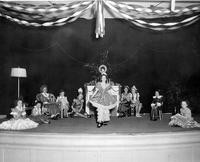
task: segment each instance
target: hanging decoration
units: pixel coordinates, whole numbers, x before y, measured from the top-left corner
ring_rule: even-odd
[[[145,7],[137,5],[132,4],[128,4],[124,2],[116,2],[109,0],[85,0],[83,1],[79,1],[71,2],[66,4],[40,5],[26,4],[22,4],[11,2],[0,1],[0,16],[9,20],[16,23],[28,26],[41,27],[46,27],[61,26],[74,21],[79,18],[84,18],[89,19],[96,18],[96,27],[95,32],[96,38],[102,38],[105,34],[105,18],[106,16],[104,10],[106,9],[110,10],[106,14],[110,12],[115,14],[117,18],[121,18],[126,20],[139,27],[145,28],[157,31],[172,30],[178,29],[182,27],[190,25],[194,23],[200,19],[200,4],[193,5],[185,7],[181,7],[175,6],[175,0],[171,0],[171,8],[151,7]]]
[[[147,13],[145,14],[149,13],[150,18],[147,19],[146,16],[142,15],[130,15],[133,13],[129,12],[125,12],[125,8],[131,8],[131,6],[129,5],[123,4],[123,5],[115,3],[116,2],[110,1],[105,1],[106,5],[114,12],[115,12],[121,16],[123,18],[131,22],[135,25],[141,27],[159,31],[166,30],[172,30],[177,29],[184,26],[187,26],[195,22],[200,19],[200,15],[199,14],[191,13],[188,16],[185,12],[185,14],[182,14],[182,16],[179,16],[177,15],[181,13],[178,12],[182,12],[181,10],[177,11],[178,14],[171,13],[169,13],[173,15],[171,16],[167,15],[168,16],[162,16],[167,14],[164,12],[158,12],[156,9],[153,13],[153,10],[144,10],[137,8],[140,12]],[[195,12],[200,10],[200,8],[199,8],[195,7],[197,8],[192,8]],[[174,17],[176,18],[176,21],[171,21],[171,18]],[[191,10],[188,10],[188,12],[190,11],[191,12]],[[159,15],[157,14],[154,13],[159,13]],[[164,23],[163,21],[164,18]]]
[[[74,21],[82,15],[86,10],[90,9],[94,5],[94,1],[82,1],[84,2],[79,2],[71,3],[67,5],[60,6],[60,5],[51,6],[41,5],[37,7],[33,5],[29,6],[30,5],[19,5],[15,3],[9,3],[1,2],[0,5],[1,6],[0,11],[1,11],[0,16],[4,17],[11,21],[28,26],[42,27],[42,26],[46,27],[51,26],[60,26]]]
[[[175,5],[176,1],[175,3],[176,0],[171,0],[171,2],[170,7],[172,8],[170,8],[173,13],[175,10]]]
[[[105,22],[104,13],[103,4],[103,0],[96,0],[97,9],[95,10],[97,11],[96,14],[96,31],[95,29],[96,38],[97,38],[101,37],[102,39],[105,34]]]

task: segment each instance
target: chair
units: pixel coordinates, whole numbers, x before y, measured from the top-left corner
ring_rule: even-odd
[[[161,121],[163,117],[162,111],[162,108],[163,104],[160,105],[162,106],[157,106],[156,104],[152,103],[151,106],[151,120],[157,120],[159,118]]]

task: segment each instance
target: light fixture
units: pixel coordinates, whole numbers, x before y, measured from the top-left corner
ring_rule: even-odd
[[[20,95],[20,78],[24,78],[27,77],[27,73],[25,68],[22,68],[19,67],[15,68],[11,68],[11,77],[17,77],[18,79],[18,99]]]

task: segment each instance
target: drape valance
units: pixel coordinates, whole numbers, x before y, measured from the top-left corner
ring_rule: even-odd
[[[158,31],[179,29],[179,28],[190,25],[195,22],[199,20],[200,16],[200,4],[196,4],[185,7],[178,7],[177,5],[173,11],[168,8],[158,7],[154,6],[146,7],[139,5],[130,4],[123,2],[115,2],[111,0],[87,0],[81,1],[70,2],[63,4],[47,4],[39,5],[0,1],[0,16],[16,23],[28,26],[40,27],[44,27],[61,26],[74,21],[79,18],[84,18],[89,19],[96,18],[96,31],[95,29],[96,38],[103,37],[105,34],[105,18],[121,18],[126,20],[139,27],[145,28]]]

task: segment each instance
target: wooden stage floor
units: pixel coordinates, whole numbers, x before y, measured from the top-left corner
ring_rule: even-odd
[[[0,162],[56,162],[54,161],[64,162],[68,161],[73,162],[121,162],[122,160],[128,162],[151,162],[149,161],[158,162],[199,162],[200,156],[200,128],[185,129],[178,127],[169,127],[168,123],[170,119],[170,115],[165,114],[163,120],[159,121],[149,121],[149,115],[145,115],[141,118],[132,117],[126,118],[122,118],[112,117],[110,122],[108,125],[101,128],[97,128],[94,118],[87,119],[79,118],[68,118],[52,121],[51,124],[47,124],[39,125],[39,127],[33,129],[20,131],[10,131],[0,130]],[[200,122],[200,116],[196,116],[194,120]]]
[[[153,133],[168,132],[173,132],[188,131],[192,131],[196,130],[200,131],[200,128],[185,129],[178,127],[172,127],[168,126],[168,124],[170,120],[170,115],[168,114],[164,114],[164,116],[163,120],[151,121],[150,122],[149,115],[150,114],[145,114],[147,115],[144,115],[140,118],[133,117],[119,118],[115,117],[111,117],[111,121],[109,122],[107,126],[103,126],[102,128],[97,128],[96,125],[94,117],[87,119],[77,117],[73,118],[67,118],[55,120],[51,120],[51,124],[44,124],[40,125],[36,128],[27,130],[17,131],[6,131],[7,132],[19,132],[42,133],[51,133],[55,134],[59,133],[70,134],[125,134],[130,134],[128,135],[135,134]],[[196,116],[195,119],[196,121],[200,122],[200,116]],[[6,130],[0,130],[1,131],[6,132],[4,131]]]

